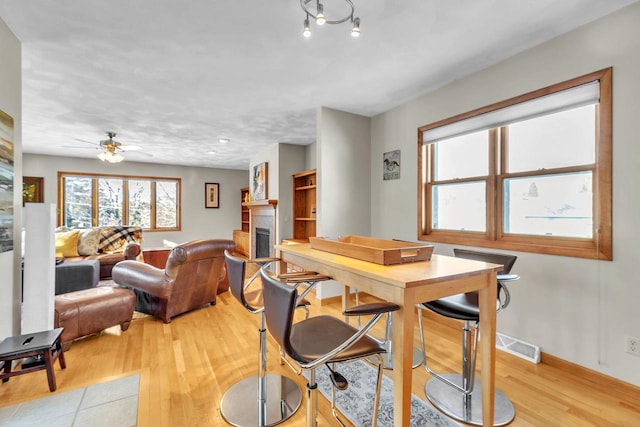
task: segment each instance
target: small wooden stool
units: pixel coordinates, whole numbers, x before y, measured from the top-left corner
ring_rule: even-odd
[[[0,360],[4,365],[3,369],[0,375],[3,383],[8,382],[10,377],[24,374],[44,369],[46,369],[50,392],[56,391],[56,383],[53,364],[58,357],[61,369],[65,369],[66,365],[62,348],[61,339],[63,328],[57,328],[57,329],[12,337],[5,338],[0,344]],[[18,370],[12,372],[12,361],[29,357],[43,357],[45,364],[39,364]]]

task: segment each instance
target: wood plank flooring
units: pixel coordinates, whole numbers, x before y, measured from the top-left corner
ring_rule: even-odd
[[[250,314],[228,293],[219,296],[217,305],[199,309],[176,318],[168,325],[154,318],[135,319],[127,332],[120,332],[118,327],[75,342],[66,354],[67,369],[62,371],[56,362],[57,393],[137,373],[141,373],[138,426],[226,426],[219,412],[219,402],[226,389],[241,379],[257,373],[259,316]],[[587,374],[581,369],[568,369],[569,364],[549,358],[551,364],[535,365],[503,352],[497,351],[496,384],[514,403],[517,415],[511,426],[640,426],[640,389],[596,374]],[[432,369],[459,372],[460,335],[458,327],[435,321],[429,315],[424,322]],[[0,386],[0,407],[49,395],[45,371],[16,377]],[[279,366],[275,341],[268,339],[268,371],[292,376],[304,388],[305,382],[302,377],[296,377],[287,366]],[[414,371],[413,392],[424,399],[424,385],[429,376],[421,366]],[[324,305],[314,302],[311,308],[312,316],[322,312],[339,316],[340,302],[334,301]],[[320,396],[320,425],[338,425],[331,416],[328,402]],[[305,426],[304,406],[285,426]],[[378,327],[375,334],[382,335],[382,327]]]

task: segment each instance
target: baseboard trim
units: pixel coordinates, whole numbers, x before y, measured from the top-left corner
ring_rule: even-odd
[[[606,388],[613,387],[627,395],[634,397],[640,393],[640,387],[635,385],[579,365],[541,351],[540,356],[540,363],[576,375],[576,376],[594,384],[598,387]],[[460,322],[454,319],[446,318],[428,310],[423,310],[423,318],[456,329],[460,329]]]
[[[632,384],[593,370],[549,354],[541,351],[541,363],[561,370],[598,385],[604,389],[609,388],[614,388],[617,390],[636,398],[640,392],[640,387],[636,386]]]

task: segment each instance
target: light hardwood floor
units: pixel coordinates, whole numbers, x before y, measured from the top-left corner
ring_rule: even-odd
[[[56,362],[57,393],[137,373],[141,373],[138,426],[211,426],[226,425],[219,413],[219,402],[226,389],[240,379],[257,373],[258,351],[258,316],[249,314],[228,292],[219,297],[217,305],[199,309],[176,318],[168,325],[154,318],[135,319],[128,331],[121,333],[117,327],[76,342],[66,354],[67,369],[62,371]],[[552,358],[547,358],[552,364],[543,363],[535,365],[505,353],[497,351],[496,384],[514,402],[516,417],[511,426],[640,426],[640,389],[580,369]],[[460,336],[458,327],[432,320],[430,316],[425,321],[426,337],[430,350],[432,367],[437,370],[459,371]],[[0,386],[0,407],[49,395],[45,371],[16,377]],[[279,365],[275,343],[268,338],[268,371],[294,376],[288,367]],[[421,366],[414,371],[413,392],[424,399],[423,387],[429,376]],[[334,301],[324,305],[313,303],[311,314],[325,313],[339,315],[340,302]],[[320,425],[338,425],[331,417],[328,403],[320,396]],[[305,412],[302,407],[285,426],[305,426]],[[303,389],[305,382],[301,377],[295,377]],[[382,336],[382,328],[376,330]]]

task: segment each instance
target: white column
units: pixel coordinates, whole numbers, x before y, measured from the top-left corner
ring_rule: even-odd
[[[55,269],[55,241],[54,237],[56,210],[54,204],[46,203],[26,203],[24,212],[25,244],[23,283],[22,325],[22,334],[36,332],[53,329],[54,319]]]

